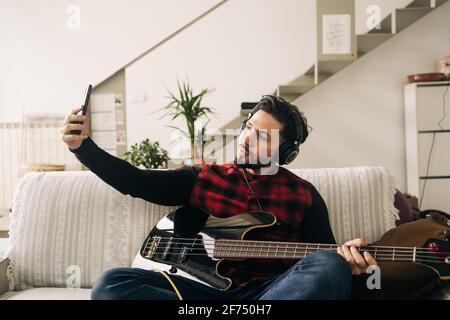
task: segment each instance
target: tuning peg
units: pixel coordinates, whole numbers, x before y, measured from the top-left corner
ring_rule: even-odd
[[[449,239],[450,240],[450,229],[449,229],[444,232],[444,236],[448,242]]]

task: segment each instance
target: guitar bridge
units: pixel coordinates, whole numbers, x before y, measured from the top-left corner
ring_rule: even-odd
[[[145,257],[148,258],[153,258],[156,253],[158,247],[161,239],[162,238],[158,236],[154,236],[152,239],[152,242],[149,244],[147,253],[146,253]]]

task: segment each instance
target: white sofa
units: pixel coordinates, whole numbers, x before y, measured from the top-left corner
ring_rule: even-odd
[[[90,171],[63,172],[31,172],[24,176],[17,187],[14,197],[10,229],[10,247],[0,265],[0,299],[90,299],[90,288],[103,271],[118,266],[136,266],[135,257],[146,235],[162,216],[176,208],[157,205],[119,192],[102,181]],[[382,233],[394,227],[398,211],[394,206],[395,180],[383,167],[352,167],[347,168],[307,169],[291,170],[301,177],[313,183],[320,192],[328,206],[332,228],[338,243],[357,237],[365,238],[369,242],[377,240]]]

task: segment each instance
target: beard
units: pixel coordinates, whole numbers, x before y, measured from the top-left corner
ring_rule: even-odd
[[[274,157],[272,157],[268,163],[264,164],[260,163],[259,159],[256,160],[258,161],[254,161],[256,157],[252,157],[247,153],[243,153],[245,154],[239,154],[235,157],[234,162],[235,163],[237,167],[241,168],[256,169],[269,167],[273,165],[276,161],[274,161]],[[246,159],[247,157],[248,155],[248,159]]]

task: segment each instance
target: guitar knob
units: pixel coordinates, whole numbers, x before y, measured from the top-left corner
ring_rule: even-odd
[[[437,252],[439,249],[439,245],[434,242],[433,242],[429,244],[428,247],[429,251],[432,252]]]
[[[448,240],[450,239],[450,228],[448,231],[447,229],[444,233],[444,237]]]
[[[172,265],[170,270],[168,271],[171,273],[176,273],[177,272],[177,268],[176,267]]]

